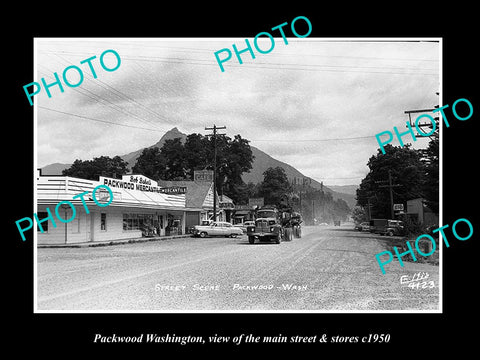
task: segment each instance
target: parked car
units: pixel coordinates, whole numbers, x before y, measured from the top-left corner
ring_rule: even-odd
[[[241,229],[243,233],[246,233],[247,231],[247,227],[250,226],[254,226],[255,224],[255,222],[253,221],[245,221],[245,222],[233,225],[233,226]]]
[[[370,226],[369,222],[363,222],[359,224],[358,223],[355,227],[355,230],[364,231],[368,231],[370,230]]]
[[[387,224],[388,220],[389,219],[371,219],[369,225],[369,231],[372,233],[376,233],[380,234],[383,230]]]
[[[209,225],[195,225],[193,235],[198,236],[203,238],[207,236],[215,236],[232,237],[236,237],[243,234],[243,232],[240,228],[236,227],[231,224],[227,222],[223,222],[217,221],[218,222],[213,222]]]
[[[381,233],[383,235],[393,236],[394,235],[399,236],[404,235],[404,229],[403,222],[398,220],[388,220],[387,224],[386,225]]]
[[[383,219],[372,219],[370,222],[370,232],[375,233],[382,235],[386,235],[391,236],[395,235],[399,236],[404,234],[404,226],[403,222],[399,220]]]

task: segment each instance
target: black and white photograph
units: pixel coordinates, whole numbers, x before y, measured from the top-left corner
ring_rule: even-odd
[[[21,355],[27,347],[53,358],[68,356],[67,349],[80,356],[154,357],[247,354],[335,357],[389,356],[434,357],[449,350],[470,351],[476,343],[474,324],[479,224],[476,164],[478,125],[478,67],[475,53],[476,13],[469,4],[412,3],[273,3],[171,4],[139,2],[56,6],[52,3],[33,3],[5,12],[12,21],[4,21],[4,95],[3,188],[8,197],[4,209],[6,271],[3,277],[5,348]]]
[[[433,313],[442,312],[442,241],[438,233],[441,215],[440,151],[445,124],[442,120],[442,38],[322,38],[306,36],[310,22],[299,16],[294,27],[284,27],[286,38],[268,28],[256,38],[34,38],[35,77],[25,90],[25,106],[33,106],[35,118],[35,218],[18,223],[19,237],[34,232],[35,312],[206,313],[380,313],[384,312]],[[468,116],[468,102],[456,106],[458,117]],[[469,224],[457,224],[459,236],[466,236]]]

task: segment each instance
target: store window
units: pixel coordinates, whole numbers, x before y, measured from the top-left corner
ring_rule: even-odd
[[[145,214],[127,213],[123,213],[123,231],[141,230],[144,236],[155,236],[158,232],[158,227],[163,221],[162,217],[160,224],[156,215],[152,214]]]
[[[100,224],[101,230],[107,231],[106,230],[106,213],[101,213],[101,219]]]
[[[183,217],[170,214],[167,214],[166,222],[167,224],[165,230],[166,228],[166,235],[173,235],[182,234],[182,218]]]

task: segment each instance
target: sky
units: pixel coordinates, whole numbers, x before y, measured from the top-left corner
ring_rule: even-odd
[[[240,50],[246,47],[245,38],[57,38],[39,38],[35,39],[36,57],[36,77],[31,81],[54,83],[54,71],[61,79],[65,68],[72,65],[81,68],[84,78],[78,87],[67,87],[63,81],[64,93],[55,85],[50,88],[51,98],[43,88],[34,98],[36,117],[36,168],[53,163],[71,163],[76,159],[88,160],[94,157],[122,155],[155,144],[165,132],[176,126],[183,133],[210,133],[204,127],[227,126],[223,132],[232,137],[238,133],[253,145],[273,157],[294,166],[305,175],[329,185],[358,185],[368,172],[367,160],[377,153],[378,145],[374,134],[397,127],[406,131],[407,110],[430,109],[440,103],[440,44],[432,39],[361,39],[288,38],[288,44],[278,37],[271,52],[262,55],[252,44],[255,59],[247,52],[240,54],[244,64],[239,64],[233,51],[232,43]],[[121,62],[117,70],[109,72],[103,69],[99,60],[101,54],[110,48],[119,54]],[[225,71],[221,71],[213,53],[227,47],[233,54],[231,59],[223,64]],[[111,52],[104,55],[105,67],[114,68],[118,61]],[[73,68],[67,71],[67,79],[72,84],[80,82],[80,77]],[[88,65],[79,62],[96,55],[91,62],[98,78],[93,77]],[[271,40],[262,37],[257,45],[262,49],[269,49]],[[419,138],[414,144],[415,148],[427,147],[428,138]],[[404,142],[412,142],[410,137],[403,137]],[[399,145],[396,139],[391,144]]]

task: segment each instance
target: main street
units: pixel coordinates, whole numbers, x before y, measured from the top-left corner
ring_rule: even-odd
[[[183,238],[97,247],[65,248],[38,248],[37,253],[37,310],[150,311],[213,311],[217,310],[242,311],[308,310],[319,311],[407,310],[439,310],[439,266],[409,262],[402,269],[396,259],[386,267],[386,274],[382,275],[374,255],[386,249],[387,238],[365,232],[354,231],[352,224],[339,227],[328,226],[304,227],[302,238],[280,244],[262,243],[249,244],[245,235],[237,238]],[[417,273],[428,274],[429,286],[411,288],[401,282],[401,277],[406,275],[410,280]]]

